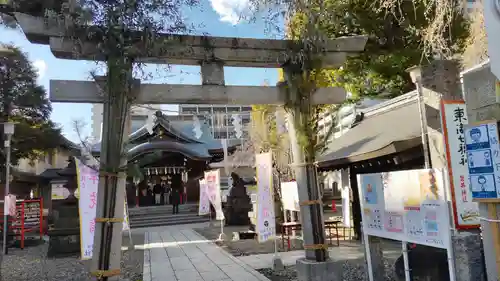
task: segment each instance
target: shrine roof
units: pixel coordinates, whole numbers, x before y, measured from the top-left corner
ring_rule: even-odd
[[[335,169],[348,164],[366,160],[403,151],[421,145],[421,130],[418,105],[415,92],[409,93],[367,109],[366,108],[364,117],[359,123],[352,125],[350,129],[344,134],[333,140],[326,153],[318,157],[317,165],[321,169]]]
[[[197,138],[194,129],[193,120],[168,120],[169,117],[157,112],[157,117],[153,124],[152,129],[153,133],[150,133],[146,124],[129,135],[129,139],[130,143],[127,148],[130,156],[135,155],[138,150],[144,149],[148,151],[161,150],[165,151],[181,153],[190,158],[197,159],[208,159],[212,158],[214,153],[222,152],[223,148],[221,141],[214,138],[209,126],[204,122],[200,120],[200,131],[203,133]],[[170,134],[174,138],[154,139],[159,133],[160,129]],[[241,141],[236,140],[232,141],[228,141],[228,149],[231,150],[237,146]],[[97,143],[92,148],[92,154],[100,154],[101,143]]]

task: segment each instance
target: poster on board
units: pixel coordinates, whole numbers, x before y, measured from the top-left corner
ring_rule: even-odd
[[[361,200],[363,229],[367,235],[375,236],[446,249],[450,240],[450,231],[448,207],[444,193],[444,179],[441,171],[434,169],[423,169],[385,173],[358,175],[359,191]]]
[[[216,220],[225,220],[224,214],[222,208],[221,194],[220,181],[220,170],[216,170],[212,170],[205,173],[205,178],[204,178],[210,202],[212,203],[215,209],[216,215]]]
[[[478,203],[472,201],[473,197],[472,193],[469,187],[469,173],[465,140],[465,128],[468,124],[468,119],[466,113],[466,106],[464,101],[441,101],[441,115],[444,137],[449,178],[454,220],[456,229],[463,229],[478,228],[480,224]]]
[[[202,216],[210,214],[210,201],[207,190],[206,184],[204,179],[200,180],[199,181],[200,193],[199,202],[199,206],[198,215]]]
[[[274,238],[276,234],[276,228],[274,208],[273,179],[272,156],[270,152],[266,153],[258,154],[256,156],[257,192],[257,221],[256,230],[259,242],[264,242]]]
[[[467,126],[465,130],[465,139],[469,177],[469,182],[472,193],[472,197],[479,200],[484,199],[500,199],[500,150],[497,120],[485,121],[479,124]]]

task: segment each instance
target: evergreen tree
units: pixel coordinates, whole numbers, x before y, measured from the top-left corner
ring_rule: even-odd
[[[398,13],[391,13],[383,9],[376,9],[371,1],[357,0],[326,0],[321,3],[322,15],[318,22],[318,29],[329,38],[357,35],[367,35],[369,38],[364,52],[349,58],[340,70],[325,71],[325,78],[331,82],[333,86],[343,87],[357,97],[386,95],[390,97],[406,93],[414,88],[406,69],[412,66],[422,64],[434,59],[434,55],[425,48],[426,31],[433,22],[431,17],[428,13],[433,10],[422,1],[402,1],[398,7]],[[450,12],[453,22],[448,26],[443,27],[444,32],[445,44],[452,54],[459,54],[463,51],[468,33],[468,21],[463,17],[462,10],[457,6]],[[293,16],[289,28],[289,35],[293,38],[303,37],[303,30],[308,21],[307,17],[300,13]]]
[[[15,130],[12,140],[12,149],[11,162],[16,165],[18,160],[24,158],[35,159],[50,150],[57,147],[62,141],[60,129],[50,120],[50,114],[52,109],[45,90],[42,86],[37,85],[37,72],[24,53],[17,48],[12,46],[3,46],[6,50],[0,56],[0,124],[9,121],[15,123]],[[3,167],[5,160],[4,153],[0,154],[0,162]],[[3,126],[0,126],[0,138],[4,138],[3,131]]]

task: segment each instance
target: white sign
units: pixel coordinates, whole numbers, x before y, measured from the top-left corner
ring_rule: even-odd
[[[450,227],[448,207],[444,191],[444,181],[442,172],[436,169],[423,169],[421,170],[413,170],[374,174],[358,175],[359,188],[362,211],[362,221],[365,234],[390,239],[410,242],[439,248],[448,249],[450,245]]]
[[[16,216],[16,196],[11,194],[7,195],[6,195],[4,199],[4,214],[7,214],[14,217]]]
[[[274,208],[273,187],[272,157],[271,153],[256,154],[257,191],[257,220],[256,231],[258,235],[258,242],[264,242],[275,237],[276,231]]]
[[[344,226],[350,228],[351,226],[351,217],[350,196],[350,189],[348,185],[344,186],[343,185],[341,191],[342,201],[342,222]]]
[[[80,229],[81,251],[81,259],[91,259],[93,252],[95,225],[98,188],[98,184],[99,178],[98,171],[94,170],[75,158],[75,162],[78,182],[78,193],[79,203]],[[129,222],[126,199],[125,198],[124,211],[124,215],[123,230],[130,230]]]
[[[98,182],[98,172],[84,164],[75,157],[75,163],[77,172],[79,201],[80,230],[81,250],[81,259],[91,259],[93,252],[95,224],[97,200]]]
[[[216,213],[216,220],[224,220],[225,218],[222,209],[221,195],[220,184],[220,170],[213,170],[211,171],[205,172],[205,176],[206,186],[210,202],[212,203],[215,209]]]
[[[462,101],[443,101],[441,107],[441,115],[445,138],[445,147],[447,151],[447,163],[450,181],[450,188],[455,226],[457,229],[478,228],[480,223],[479,216],[479,208],[478,204],[472,201],[473,197],[470,189],[469,182],[468,158],[466,149],[465,136],[465,128],[468,123],[466,112],[466,104]]]
[[[51,199],[54,200],[59,200],[68,198],[68,197],[70,194],[69,190],[65,187],[64,188],[64,183],[59,183],[55,184],[52,184],[51,190],[52,189],[51,195]]]
[[[200,193],[199,204],[199,215],[201,216],[210,214],[210,201],[205,180],[203,179],[204,180],[199,180]]]
[[[282,183],[281,184],[281,190],[283,209],[286,210],[295,211],[300,212],[300,209],[297,182],[284,182]]]

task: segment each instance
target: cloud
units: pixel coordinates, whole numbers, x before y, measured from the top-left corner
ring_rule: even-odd
[[[44,76],[46,72],[47,66],[44,60],[40,59],[38,59],[34,61],[33,66],[36,68],[38,76],[38,79],[42,79]]]
[[[249,14],[248,13],[251,7],[249,0],[210,0],[212,7],[217,14],[219,14],[221,21],[230,23],[234,25],[238,24],[242,18]]]

